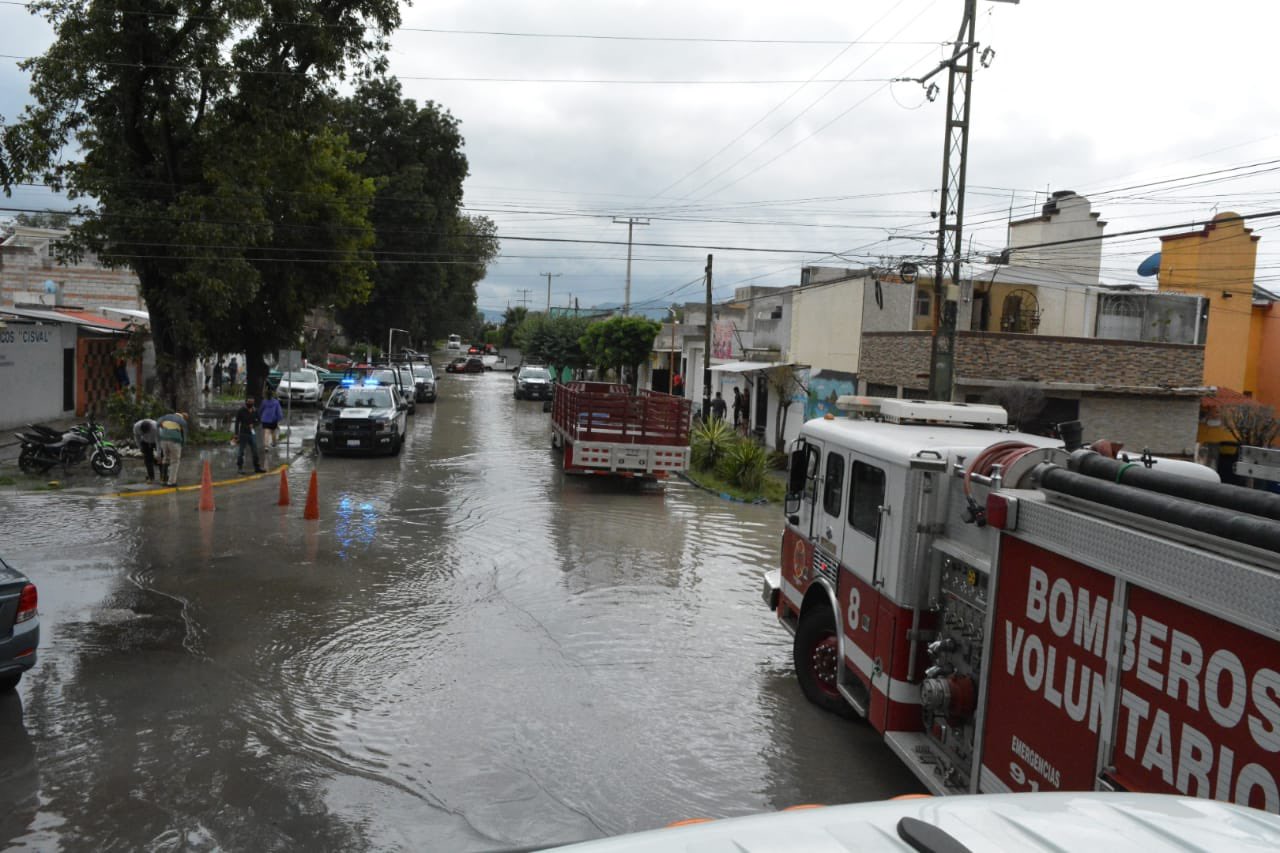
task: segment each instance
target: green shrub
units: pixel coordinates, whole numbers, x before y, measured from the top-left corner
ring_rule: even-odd
[[[121,391],[111,395],[107,400],[101,414],[109,435],[115,438],[131,437],[133,423],[146,418],[155,418],[166,413],[166,407],[160,399],[149,395],[143,395],[140,400],[136,400],[132,391]]]
[[[789,454],[778,451],[770,451],[768,455],[768,465],[771,469],[784,471],[788,469],[789,465]]]
[[[713,418],[704,421],[696,426],[691,432],[691,454],[693,466],[704,469],[714,469],[728,448],[737,441],[733,429],[722,420]]]
[[[748,440],[738,440],[726,450],[715,469],[718,475],[745,490],[752,492],[759,492],[767,472],[768,453],[763,447]]]

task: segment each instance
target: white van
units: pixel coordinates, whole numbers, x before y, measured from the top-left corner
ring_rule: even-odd
[[[461,335],[453,334],[448,336],[448,339],[446,349],[450,351],[461,351],[462,347]]]

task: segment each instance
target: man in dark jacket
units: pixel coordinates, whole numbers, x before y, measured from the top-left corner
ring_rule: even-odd
[[[246,444],[250,448],[255,471],[259,473],[265,472],[260,461],[255,428],[259,421],[254,397],[247,397],[244,404],[236,413],[234,425],[238,447],[237,460],[237,468],[242,474]]]
[[[723,400],[721,392],[717,391],[713,399],[710,404],[712,417],[721,421],[725,420],[727,406],[725,401]]]

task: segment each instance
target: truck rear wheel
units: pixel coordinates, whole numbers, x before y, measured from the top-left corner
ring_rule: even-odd
[[[826,711],[848,717],[854,716],[854,711],[837,690],[837,674],[840,666],[838,638],[833,614],[829,604],[823,603],[811,607],[802,614],[794,639],[793,656],[797,677],[803,692],[809,701]]]

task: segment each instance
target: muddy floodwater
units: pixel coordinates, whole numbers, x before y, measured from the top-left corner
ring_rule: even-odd
[[[738,815],[794,805],[878,799],[920,789],[868,727],[822,714],[805,702],[791,674],[790,639],[759,600],[760,574],[777,563],[781,509],[730,504],[681,482],[647,489],[561,475],[549,447],[549,422],[539,403],[513,401],[509,374],[442,376],[438,403],[419,405],[400,457],[318,459],[320,521],[305,522],[301,504],[313,462],[302,460],[291,473],[294,506],[277,508],[278,478],[217,488],[215,513],[198,513],[196,492],[138,498],[0,490],[0,553],[39,585],[43,636],[39,666],[0,702],[0,848],[193,850],[372,849],[475,851],[560,843],[661,826],[686,817]]]

